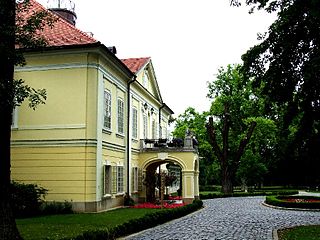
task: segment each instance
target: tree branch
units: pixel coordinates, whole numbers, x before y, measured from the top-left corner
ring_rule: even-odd
[[[210,116],[209,121],[206,126],[208,135],[209,137],[209,141],[212,147],[214,152],[220,161],[222,161],[223,157],[221,150],[217,142],[216,137],[216,132],[213,123],[213,118],[211,117]]]
[[[239,145],[239,147],[236,156],[235,161],[236,165],[239,165],[242,154],[243,155],[245,148],[249,142],[252,135],[257,124],[255,121],[253,121],[250,126],[246,135],[241,141]]]

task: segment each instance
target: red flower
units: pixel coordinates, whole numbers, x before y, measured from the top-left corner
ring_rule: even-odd
[[[151,203],[141,203],[143,204],[138,204],[134,206],[131,207],[134,208],[153,208],[160,209],[161,207],[161,205],[159,205]],[[175,203],[169,204],[165,202],[163,205],[163,208],[174,208],[181,207],[185,205],[184,203],[176,204]]]

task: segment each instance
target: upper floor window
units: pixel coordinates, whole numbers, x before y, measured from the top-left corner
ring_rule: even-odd
[[[136,108],[134,106],[132,109],[132,137],[136,139],[138,138],[138,122],[137,113],[138,113]]]
[[[104,114],[104,127],[108,129],[111,129],[111,93],[109,91],[105,91],[104,94],[104,105],[105,109]]]
[[[143,117],[143,135],[144,139],[147,139],[148,137],[148,119],[147,114],[144,114]]]
[[[149,80],[148,73],[145,71],[143,75],[143,85],[147,90],[149,85]]]
[[[152,121],[152,138],[155,139],[156,139],[156,122],[154,118]]]
[[[124,134],[124,103],[122,99],[120,98],[118,98],[117,105],[117,125],[118,131],[116,131],[120,134]]]

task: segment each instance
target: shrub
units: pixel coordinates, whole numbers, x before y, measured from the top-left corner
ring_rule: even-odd
[[[320,209],[320,197],[308,196],[267,196],[267,197],[265,202],[270,205],[282,207],[291,208],[296,208],[315,209]],[[307,199],[312,201],[306,201]]]
[[[72,204],[66,201],[64,202],[45,202],[41,205],[40,210],[40,214],[43,215],[63,214],[69,214],[73,213],[72,206]]]
[[[163,223],[180,217],[186,215],[199,209],[203,206],[203,202],[200,200],[194,200],[192,204],[186,205],[182,207],[173,209],[167,209],[157,212],[148,214],[143,217],[131,220],[115,227],[110,229],[88,231],[76,237],[71,238],[66,238],[63,240],[87,240],[110,239],[114,239],[140,231]]]
[[[126,193],[124,197],[124,206],[134,206],[134,201],[129,194]]]
[[[267,190],[269,191],[264,191],[246,192],[235,192],[232,194],[228,194],[226,195],[222,193],[217,193],[217,192],[206,194],[201,194],[200,192],[200,199],[204,200],[205,199],[221,198],[226,197],[239,197],[256,196],[260,196],[279,195],[291,195],[298,194],[298,191],[294,190],[281,190],[271,191]]]
[[[28,217],[34,216],[39,214],[40,212],[40,207],[43,202],[44,197],[47,193],[48,190],[45,189],[36,185],[37,184],[30,184],[18,183],[13,181],[11,184],[11,195],[12,209],[13,207],[15,217],[19,218]]]

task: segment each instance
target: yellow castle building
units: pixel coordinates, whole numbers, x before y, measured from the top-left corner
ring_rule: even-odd
[[[199,174],[199,158],[190,136],[186,136],[183,146],[169,142],[168,129],[169,120],[173,112],[164,102],[161,95],[152,62],[150,57],[118,60],[115,47],[108,47],[75,27],[75,15],[72,8],[56,8],[48,10],[34,0],[31,0],[32,11],[50,11],[58,17],[53,27],[46,26],[41,33],[49,44],[43,49],[24,49],[24,55],[28,65],[15,68],[15,78],[23,79],[30,87],[46,89],[47,95],[46,104],[40,106],[34,111],[25,103],[14,110],[13,117],[11,151],[11,167],[13,180],[26,183],[34,183],[49,190],[46,201],[70,201],[75,211],[95,212],[123,205],[124,195],[129,194],[136,202],[148,200],[148,196],[154,192],[154,185],[146,183],[147,175],[154,174],[159,165],[167,163],[175,164],[181,168],[182,196],[183,200],[188,203],[199,196],[198,178]]]

